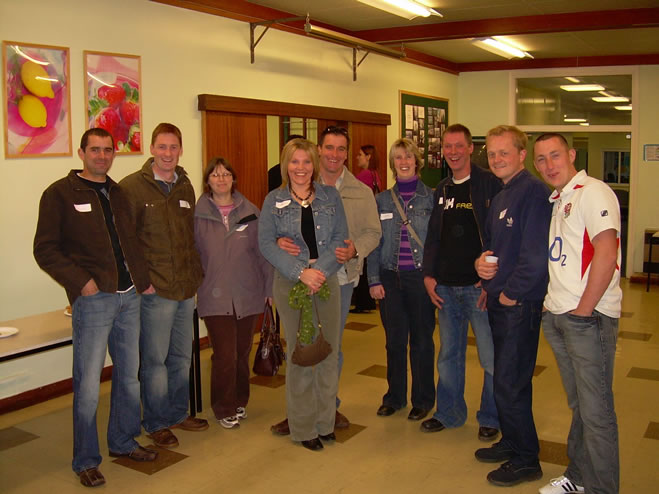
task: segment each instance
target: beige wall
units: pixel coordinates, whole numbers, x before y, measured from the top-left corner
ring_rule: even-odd
[[[38,268],[32,256],[32,245],[41,192],[51,183],[81,164],[74,152],[84,128],[82,51],[86,49],[140,55],[142,59],[143,111],[144,141],[156,124],[165,120],[177,124],[183,132],[184,154],[181,163],[187,169],[196,188],[200,191],[201,169],[201,121],[197,106],[197,94],[206,93],[346,108],[391,114],[392,125],[387,132],[391,143],[399,134],[398,90],[449,98],[451,112],[457,107],[458,77],[373,54],[359,66],[357,83],[352,81],[352,52],[349,48],[271,29],[256,48],[256,64],[249,64],[249,24],[141,0],[115,0],[111,2],[95,0],[11,0],[0,2],[0,32],[5,40],[70,47],[71,65],[72,128],[74,158],[0,159],[3,176],[0,186],[0,218],[3,234],[0,238],[0,321],[62,308],[67,304],[63,289]],[[70,347],[0,365],[0,398],[70,377],[71,352]],[[141,166],[146,156],[116,158],[110,175],[119,180]]]

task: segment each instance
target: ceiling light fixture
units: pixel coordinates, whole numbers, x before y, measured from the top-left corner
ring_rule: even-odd
[[[472,44],[491,53],[501,56],[508,59],[515,58],[534,58],[529,53],[511,44],[510,42],[492,38],[472,38]]]
[[[572,77],[565,77],[565,79],[573,83],[577,84],[581,82],[578,78]]]
[[[613,107],[617,110],[624,111],[631,111],[632,109],[632,105],[630,104],[631,105],[615,106]]]
[[[592,100],[596,102],[605,103],[624,103],[629,102],[629,98],[620,96],[609,96],[607,97],[593,97]]]
[[[563,90],[571,92],[580,91],[602,91],[605,89],[603,86],[596,84],[576,84],[572,85],[562,85],[559,87]]]
[[[585,126],[586,127],[590,125],[588,122],[583,122],[578,124],[581,126]]]
[[[358,0],[359,2],[401,17],[408,19],[412,19],[416,17],[428,17],[432,15],[443,17],[443,15],[435,10],[412,0]]]
[[[587,122],[588,121],[584,118],[564,118],[564,122],[571,123]]]

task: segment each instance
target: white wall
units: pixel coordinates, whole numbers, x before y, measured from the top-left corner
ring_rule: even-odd
[[[357,83],[352,81],[352,51],[348,48],[271,29],[256,48],[256,64],[249,64],[249,24],[141,0],[57,0],[5,0],[0,3],[0,31],[4,40],[70,47],[71,62],[71,109],[74,156],[70,158],[0,159],[3,176],[0,186],[0,223],[3,233],[0,239],[0,321],[62,308],[67,304],[63,289],[40,270],[32,258],[32,244],[41,192],[51,183],[81,164],[74,151],[84,130],[82,50],[92,50],[141,55],[142,61],[143,134],[145,141],[156,124],[165,120],[177,124],[183,132],[184,155],[181,164],[189,171],[196,188],[200,191],[201,169],[201,124],[196,95],[206,93],[336,107],[391,114],[392,125],[387,129],[390,143],[399,135],[398,90],[449,98],[450,112],[456,111],[458,99],[458,77],[372,54],[359,66]],[[0,365],[0,398],[70,377],[70,350],[63,349],[36,356]],[[147,156],[116,158],[110,175],[116,180],[139,168]]]

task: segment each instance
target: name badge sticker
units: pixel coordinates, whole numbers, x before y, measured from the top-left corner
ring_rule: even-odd
[[[443,197],[439,197],[438,203],[439,205],[443,204],[444,200],[444,197],[442,196]]]
[[[499,219],[503,219],[505,216],[507,212],[507,208],[503,210],[499,213]]]
[[[275,207],[279,209],[281,209],[287,206],[291,203],[291,202],[290,198],[289,200],[279,201],[276,202]]]
[[[74,204],[74,207],[76,211],[81,212],[91,212],[92,208],[90,203],[87,203],[83,204]]]
[[[185,200],[181,200],[180,199],[179,204],[181,208],[185,208],[190,209],[191,207],[189,203]]]
[[[389,220],[393,219],[393,213],[389,212],[390,213],[381,213],[380,216],[380,220]]]
[[[248,224],[241,224],[243,225],[239,225],[236,229],[236,231],[241,232],[245,230],[248,226]]]

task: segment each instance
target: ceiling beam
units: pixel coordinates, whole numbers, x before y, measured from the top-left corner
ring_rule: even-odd
[[[460,39],[500,35],[513,35],[615,29],[623,29],[659,26],[659,8],[645,8],[553,14],[500,18],[453,22],[437,22],[429,24],[369,30],[355,31],[353,35],[372,42],[387,43]]]
[[[568,68],[583,67],[631,65],[652,65],[659,64],[659,54],[640,54],[636,55],[595,56],[577,57],[556,58],[534,59],[514,59],[502,61],[462,63],[456,64],[460,72],[527,69],[550,68]]]

